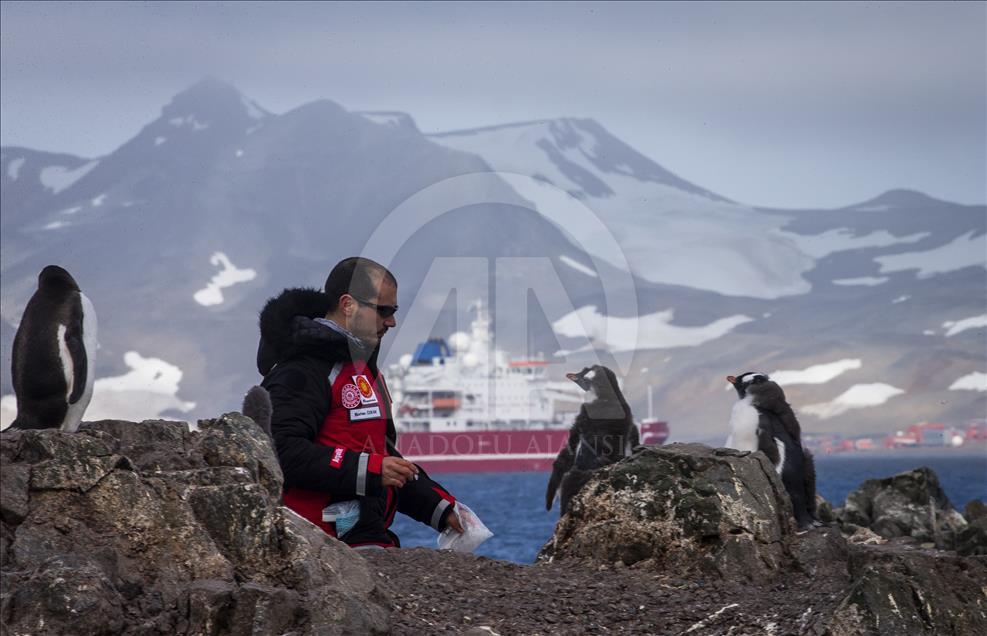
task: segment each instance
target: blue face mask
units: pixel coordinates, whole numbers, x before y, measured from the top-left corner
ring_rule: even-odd
[[[359,500],[349,500],[331,504],[323,510],[322,517],[323,522],[335,524],[336,534],[337,538],[342,538],[347,532],[353,528],[359,519],[360,513],[360,504]]]

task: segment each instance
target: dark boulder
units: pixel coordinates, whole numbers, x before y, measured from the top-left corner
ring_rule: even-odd
[[[970,500],[964,508],[964,516],[968,523],[972,523],[978,519],[987,517],[987,504],[980,500]]]
[[[236,413],[201,422],[197,432],[178,422],[148,421],[141,423],[106,421],[85,424],[75,435],[53,430],[4,432],[0,438],[3,478],[0,494],[0,542],[3,586],[0,595],[0,623],[4,634],[303,634],[382,633],[388,629],[387,601],[361,556],[279,505],[282,476],[268,437],[253,421]]]
[[[768,580],[793,561],[789,546],[794,536],[790,499],[768,458],[759,452],[751,454],[693,444],[640,447],[632,457],[599,470],[572,501],[568,512],[559,520],[553,538],[541,549],[540,560],[574,557],[657,569],[711,573],[727,579]]]
[[[906,634],[987,634],[987,562],[981,559],[964,558],[952,553],[921,549],[893,541],[883,546],[850,546],[849,570],[853,583],[833,613],[814,625],[813,633],[837,636],[865,634],[885,634],[891,636]]]
[[[846,503],[840,512],[840,523],[852,531],[854,526],[869,528],[884,538],[910,537],[921,543],[930,543],[941,549],[955,549],[958,534],[968,524],[961,514],[952,506],[940,485],[937,475],[929,468],[923,467],[886,478],[868,480],[847,496]]]

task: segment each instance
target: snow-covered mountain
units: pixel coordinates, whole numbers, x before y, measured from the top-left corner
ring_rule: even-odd
[[[236,407],[244,390],[259,379],[255,373],[256,315],[266,298],[289,286],[320,286],[334,261],[359,252],[389,262],[399,278],[400,326],[384,353],[393,361],[431,333],[445,335],[469,318],[456,312],[475,297],[489,297],[500,320],[499,343],[518,353],[559,352],[552,369],[559,374],[593,360],[595,351],[634,353],[625,390],[640,415],[647,385],[655,387],[656,414],[669,419],[677,439],[715,437],[729,413],[733,395],[723,391],[725,375],[745,370],[780,371],[807,430],[887,430],[922,418],[964,422],[987,411],[987,256],[985,207],[955,205],[902,189],[840,210],[773,210],[741,205],[688,182],[645,157],[592,120],[562,119],[424,136],[407,113],[351,112],[330,101],[312,102],[280,115],[269,113],[227,84],[208,79],[177,95],[154,121],[106,157],[84,158],[3,147],[0,234],[0,313],[1,393],[10,394],[10,346],[17,322],[44,264],[60,263],[72,272],[96,305],[100,319],[99,385],[87,419],[111,415],[139,404],[159,414],[189,418]]]

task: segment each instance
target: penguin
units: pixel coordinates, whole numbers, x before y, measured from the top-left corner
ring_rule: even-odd
[[[12,351],[12,381],[17,404],[17,416],[10,428],[33,429],[56,428],[69,432],[75,432],[91,399],[95,377],[95,359],[97,344],[97,322],[94,307],[68,271],[56,265],[48,265],[38,275],[38,288],[29,301],[15,335]]]
[[[550,510],[556,496],[560,498],[560,515],[565,514],[571,499],[589,479],[595,470],[630,455],[634,447],[639,444],[639,432],[634,422],[631,411],[620,390],[615,374],[607,367],[595,365],[576,373],[570,373],[565,376],[593,397],[592,401],[583,404],[570,431],[566,445],[561,449],[554,463],[546,492],[546,510]]]
[[[748,372],[735,376],[728,376],[727,381],[736,389],[739,399],[732,409],[730,423],[730,433],[726,442],[727,447],[750,452],[760,450],[766,454],[780,476],[792,502],[794,516],[800,528],[805,529],[822,525],[817,516],[816,505],[816,476],[813,456],[802,446],[800,425],[780,386],[771,380],[767,374],[756,372]]]
[[[244,397],[242,404],[241,413],[250,418],[271,438],[271,424],[273,409],[269,393],[263,386],[255,385],[248,390]]]

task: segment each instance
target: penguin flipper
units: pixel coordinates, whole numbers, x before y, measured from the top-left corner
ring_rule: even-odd
[[[781,461],[781,456],[775,436],[773,417],[769,414],[764,412],[759,412],[759,419],[757,431],[757,449],[765,453],[772,464],[777,467]]]
[[[558,455],[553,464],[553,469],[547,486],[545,498],[546,510],[551,510],[553,504],[561,483],[564,476],[571,468],[574,460],[574,448],[578,445],[580,437],[574,426],[570,431],[566,445],[559,451]]]
[[[817,508],[816,493],[816,470],[813,455],[807,450],[803,448],[805,481],[804,482],[807,507],[807,511],[810,516],[815,522],[819,521]]]
[[[625,448],[625,456],[628,457],[633,454],[633,449],[640,445],[640,434],[637,425],[632,421],[629,426],[627,442]]]
[[[68,401],[71,405],[77,403],[85,391],[87,383],[88,365],[87,353],[83,339],[81,316],[73,316],[72,323],[66,331],[64,338],[72,363],[72,386]]]
[[[565,474],[567,473],[572,463],[572,454],[568,447],[564,447],[560,452],[553,465],[553,469],[546,489],[545,500],[546,510],[550,510],[558,493],[559,487]]]

